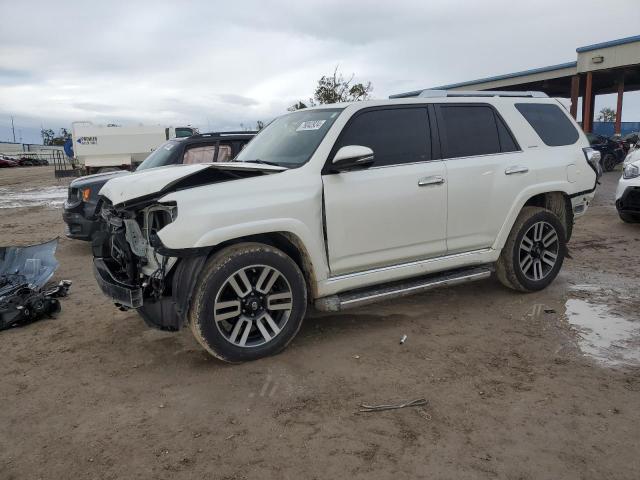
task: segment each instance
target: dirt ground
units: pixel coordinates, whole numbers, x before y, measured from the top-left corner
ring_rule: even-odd
[[[150,330],[134,312],[120,312],[99,292],[92,276],[89,244],[64,238],[60,207],[36,206],[0,209],[0,245],[29,244],[60,236],[57,278],[75,282],[58,318],[0,332],[0,479],[112,479],[137,478],[180,479],[446,478],[571,479],[640,479],[640,319],[638,314],[640,263],[640,226],[620,222],[612,202],[619,173],[606,173],[592,209],[576,225],[568,259],[558,279],[545,291],[527,295],[511,292],[493,280],[433,292],[336,315],[311,315],[287,351],[275,357],[237,366],[225,365],[206,355],[187,330],[173,334]],[[0,189],[56,186],[50,168],[0,169]],[[358,413],[359,403],[395,403],[425,397],[429,406],[376,413]]]

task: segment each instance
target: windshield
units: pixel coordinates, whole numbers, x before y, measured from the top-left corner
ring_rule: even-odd
[[[333,123],[343,109],[334,107],[333,109],[308,110],[301,110],[278,118],[265,127],[242,151],[237,157],[237,161],[245,162],[260,161],[266,163],[271,163],[291,168],[301,166],[309,160]]]
[[[176,163],[175,159],[179,144],[179,142],[171,139],[163,144],[155,150],[137,167],[136,171],[168,165]]]

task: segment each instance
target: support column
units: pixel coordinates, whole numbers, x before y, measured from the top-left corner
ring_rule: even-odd
[[[622,74],[618,82],[617,101],[616,115],[615,126],[615,133],[620,135],[621,131],[621,123],[623,102],[624,86],[624,77]]]
[[[577,110],[579,94],[580,82],[580,78],[578,74],[577,74],[572,77],[571,82],[571,101],[570,112],[573,118],[577,120]]]
[[[586,81],[585,94],[583,100],[584,105],[583,124],[583,129],[585,133],[591,133],[593,125],[593,118],[594,98],[592,84],[592,72],[587,72],[586,77]]]

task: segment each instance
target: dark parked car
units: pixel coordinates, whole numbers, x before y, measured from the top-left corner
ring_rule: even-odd
[[[621,139],[616,140],[608,138],[604,136],[591,133],[587,133],[587,137],[590,143],[591,147],[601,153],[601,163],[603,170],[607,172],[613,170],[617,164],[622,163],[625,157],[626,153],[623,147]]]
[[[170,165],[228,161],[234,158],[251,139],[255,136],[256,132],[223,132],[219,133],[203,133],[184,138],[175,138],[167,141],[156,149],[137,167],[136,171]],[[67,225],[66,232],[68,238],[91,241],[93,235],[100,227],[99,219],[96,215],[96,209],[98,202],[98,194],[103,185],[109,180],[115,177],[132,174],[128,171],[119,170],[81,177],[71,182],[68,191],[68,197],[64,205],[63,219]]]
[[[25,166],[33,166],[37,164],[31,159],[27,157],[22,157],[16,160],[19,166],[27,167]]]

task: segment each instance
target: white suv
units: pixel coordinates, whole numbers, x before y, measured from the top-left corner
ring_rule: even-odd
[[[105,230],[93,241],[95,273],[102,290],[122,308],[135,308],[149,325],[173,331],[189,324],[196,338],[212,355],[229,362],[251,360],[281,351],[297,334],[309,303],[324,311],[335,311],[442,286],[486,278],[494,271],[505,286],[525,292],[543,289],[555,278],[562,265],[575,217],[584,214],[595,191],[599,157],[574,121],[557,101],[535,92],[424,92],[413,98],[326,105],[280,116],[261,131],[233,162],[163,167],[112,179],[100,190]]]
[[[640,150],[633,150],[627,157],[624,163],[622,176],[619,181],[616,193],[616,206],[619,216],[624,222],[631,223],[640,223]]]

